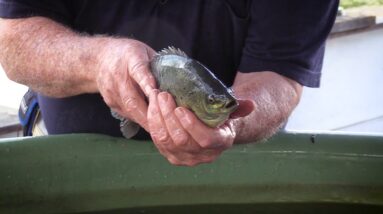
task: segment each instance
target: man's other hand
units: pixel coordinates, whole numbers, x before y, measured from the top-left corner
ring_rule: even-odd
[[[149,62],[155,51],[144,43],[135,40],[125,39],[116,39],[106,45],[105,51],[102,55],[102,59],[100,61],[100,69],[97,76],[97,83],[98,89],[107,105],[113,110],[122,116],[131,120],[137,123],[148,131],[147,114],[147,104],[145,96],[148,96],[150,91],[156,87],[155,80],[150,71]]]
[[[216,128],[211,128],[202,123],[192,112],[185,108],[181,107],[177,107],[173,98],[168,92],[160,92],[154,89],[149,95],[148,120],[149,130],[154,143],[162,155],[171,163],[175,165],[194,166],[203,163],[213,162],[222,152],[231,147],[236,136],[235,119],[229,119],[222,125]],[[246,116],[254,109],[249,106],[249,102],[239,102],[245,104],[244,108],[238,108],[245,112],[236,114],[239,116]]]

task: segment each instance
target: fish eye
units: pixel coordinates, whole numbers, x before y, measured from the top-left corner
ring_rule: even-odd
[[[210,104],[214,104],[215,102],[215,100],[214,95],[209,95],[207,101],[208,99],[208,103]]]

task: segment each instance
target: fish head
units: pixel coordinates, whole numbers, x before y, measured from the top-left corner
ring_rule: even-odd
[[[230,114],[234,112],[237,108],[239,104],[238,103],[234,96],[229,93],[219,93],[211,92],[204,94],[204,99],[200,99],[202,100],[201,106],[203,106],[202,111],[198,112],[200,113],[199,118],[206,124],[211,127],[217,127],[223,123],[229,118]]]
[[[189,67],[191,73],[196,74],[195,77],[197,78],[187,78],[196,83],[195,84],[195,87],[191,87],[198,91],[196,94],[199,94],[199,98],[191,99],[195,102],[190,105],[193,109],[197,116],[207,125],[211,127],[216,127],[222,124],[229,118],[230,114],[236,110],[239,104],[233,94],[232,90],[224,85],[210,70],[201,63],[197,61],[193,60]]]
[[[222,94],[221,95],[212,93],[208,95],[207,95],[205,103],[205,108],[208,113],[213,114],[227,113],[231,113],[235,110],[238,105],[238,104],[234,98],[233,100],[233,97]]]

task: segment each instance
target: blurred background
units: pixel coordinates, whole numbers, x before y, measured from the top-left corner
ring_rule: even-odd
[[[305,88],[299,105],[290,118],[286,127],[287,131],[338,131],[372,133],[378,133],[383,134],[383,9],[383,0],[341,0],[341,5],[337,19],[327,43],[324,61],[321,87],[317,89]],[[21,135],[17,117],[17,111],[21,98],[26,91],[26,87],[10,81],[0,66],[0,137],[12,137]]]
[[[325,131],[343,131],[352,132],[383,133],[383,0],[341,0],[341,6],[338,12],[338,16],[331,34],[326,43],[326,50],[324,60],[321,87],[318,89],[304,88],[303,94],[300,104],[295,110],[289,120],[286,129],[298,131],[304,130]]]

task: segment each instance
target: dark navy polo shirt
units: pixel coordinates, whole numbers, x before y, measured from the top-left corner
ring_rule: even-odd
[[[246,72],[273,71],[295,80],[303,85],[310,87],[319,87],[325,40],[329,33],[333,24],[339,2],[335,0],[308,1],[304,0],[168,0],[35,0],[0,0],[0,17],[7,18],[21,18],[35,16],[42,16],[50,18],[67,26],[78,32],[85,33],[89,35],[108,35],[134,38],[143,42],[156,50],[171,46],[179,48],[208,67],[227,85],[231,86],[237,71]],[[90,132],[121,136],[119,129],[119,121],[111,117],[109,109],[98,94],[86,94],[77,96],[57,99],[39,95],[39,101],[43,116],[50,134]]]

